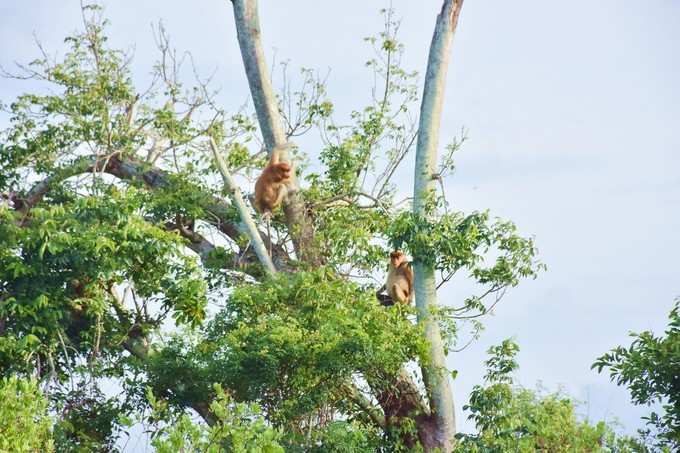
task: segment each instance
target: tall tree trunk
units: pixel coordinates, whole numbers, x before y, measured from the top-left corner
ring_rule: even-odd
[[[426,207],[436,189],[438,139],[449,57],[458,17],[463,0],[445,0],[437,20],[430,48],[421,107],[416,156],[414,191],[414,214],[419,217],[432,218],[433,212]],[[435,274],[433,267],[414,260],[415,294],[419,321],[425,321],[425,335],[430,345],[431,362],[423,367],[422,373],[430,405],[432,427],[435,432],[433,438],[437,445],[423,445],[427,451],[437,447],[449,452],[453,447],[455,431],[455,418],[453,398],[449,377],[444,362],[444,350],[438,322],[428,315],[428,311],[437,304]]]
[[[268,71],[262,44],[258,12],[257,0],[232,0],[238,40],[252,97],[265,145],[269,151],[278,145],[284,145],[287,141],[280,117],[278,105],[272,86]],[[292,237],[298,259],[304,261],[310,266],[314,267],[322,264],[321,255],[315,246],[313,226],[308,216],[302,199],[299,195],[299,184],[296,177],[287,186],[289,195],[283,206],[287,227]],[[281,153],[281,161],[292,164],[288,150]]]
[[[442,447],[446,452],[452,448],[455,429],[452,395],[448,377],[444,367],[444,357],[441,336],[436,321],[427,320],[427,308],[436,304],[434,270],[416,263],[414,267],[416,275],[416,294],[420,319],[426,319],[426,335],[431,345],[432,362],[422,370],[431,409],[429,415],[418,399],[411,401],[405,396],[414,393],[405,390],[416,388],[407,372],[395,377],[395,388],[404,389],[397,401],[379,401],[385,414],[396,419],[411,417],[417,412],[416,426],[419,432],[418,439],[427,451]],[[430,52],[423,100],[416,161],[416,175],[414,213],[424,215],[426,195],[435,189],[438,132],[441,114],[441,104],[450,48],[462,0],[446,0],[438,17]],[[270,149],[287,141],[281,122],[278,107],[271,84],[262,45],[257,5],[257,0],[232,0],[239,44],[254,104],[266,147]],[[283,206],[287,225],[293,237],[298,257],[313,267],[322,264],[321,253],[315,248],[313,227],[305,211],[299,192],[299,185],[296,179],[289,185],[290,196]],[[281,154],[284,161],[290,162],[290,155],[286,152]],[[404,407],[414,409],[405,412]]]

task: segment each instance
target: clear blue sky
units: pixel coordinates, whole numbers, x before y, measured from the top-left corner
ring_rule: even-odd
[[[461,409],[473,384],[481,382],[486,348],[514,335],[521,346],[519,380],[530,387],[539,381],[552,390],[563,384],[570,393],[589,404],[582,410],[595,420],[618,416],[629,430],[640,425],[640,410],[629,405],[628,395],[589,369],[594,360],[613,346],[629,343],[628,332],[652,329],[661,334],[680,284],[680,102],[680,1],[576,0],[570,2],[466,0],[461,14],[451,61],[440,143],[445,144],[465,126],[470,137],[459,154],[456,175],[447,181],[449,199],[455,209],[465,211],[491,209],[493,214],[516,223],[521,233],[534,235],[548,271],[508,292],[479,341],[449,361],[460,373],[454,385],[459,425],[467,429]],[[341,115],[368,102],[372,80],[363,63],[372,55],[362,38],[379,32],[383,21],[377,11],[389,2],[352,0],[341,2],[260,0],[260,12],[265,48],[280,61],[290,59],[290,67],[331,68],[328,90]],[[136,48],[133,69],[142,81],[156,57],[151,25],[162,19],[177,49],[190,51],[201,74],[208,75],[217,67],[213,85],[223,87],[218,100],[232,112],[248,99],[248,90],[236,42],[230,1],[111,0],[107,8],[113,45]],[[63,49],[62,37],[80,26],[79,0],[0,2],[0,38],[4,44],[0,62],[5,67],[38,57],[33,31],[48,51]],[[403,17],[400,38],[406,47],[405,67],[423,73],[439,0],[392,1],[398,17]],[[0,79],[0,99],[5,103],[27,86]],[[459,301],[467,295],[461,286],[443,288],[440,301]],[[297,139],[302,148],[311,149],[319,143],[312,137]]]

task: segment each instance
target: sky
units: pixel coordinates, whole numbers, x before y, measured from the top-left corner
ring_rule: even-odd
[[[586,404],[580,409],[591,421],[618,418],[628,432],[643,425],[639,418],[647,409],[631,406],[627,392],[589,368],[594,361],[612,347],[630,344],[629,332],[649,330],[662,334],[675,298],[680,294],[680,237],[680,26],[680,1],[580,0],[565,2],[538,0],[467,0],[463,6],[453,44],[441,128],[440,149],[465,127],[468,137],[456,159],[457,172],[446,181],[447,198],[455,211],[490,210],[491,214],[516,223],[520,234],[534,236],[547,271],[509,291],[488,319],[481,339],[447,362],[460,373],[453,383],[459,429],[471,430],[462,409],[473,386],[482,382],[487,348],[515,336],[521,348],[517,380],[529,388],[540,382],[551,391],[561,387]],[[373,78],[363,63],[373,56],[362,38],[377,35],[383,25],[379,10],[391,4],[387,1],[260,0],[260,13],[263,41],[269,60],[288,61],[290,66],[330,71],[327,89],[340,117],[366,104]],[[207,76],[214,71],[213,86],[222,88],[217,101],[232,112],[249,99],[249,93],[238,48],[230,2],[211,0],[111,0],[106,7],[112,45],[134,48],[133,72],[144,77],[157,57],[152,28],[161,19],[176,49],[190,52],[200,73]],[[7,69],[15,61],[24,63],[38,57],[36,38],[50,51],[63,51],[62,38],[82,25],[78,0],[0,2],[0,64]],[[402,19],[399,38],[405,46],[404,67],[424,75],[434,23],[442,2],[393,0],[397,18]],[[30,86],[0,78],[0,100],[5,103]],[[440,302],[459,301],[466,296],[463,288],[448,286],[440,290]],[[311,136],[296,140],[303,150],[319,143]]]

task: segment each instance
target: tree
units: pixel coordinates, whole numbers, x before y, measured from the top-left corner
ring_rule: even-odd
[[[523,388],[515,383],[511,375],[519,366],[515,359],[520,347],[512,340],[506,340],[500,345],[492,347],[487,351],[491,357],[486,361],[487,373],[484,379],[486,386],[476,385],[470,396],[470,403],[463,408],[470,411],[469,419],[473,420],[478,431],[474,434],[458,434],[459,441],[457,452],[533,452],[538,451],[563,452],[647,452],[644,446],[632,438],[617,436],[613,429],[602,421],[593,426],[586,420],[579,420],[575,411],[575,402],[562,392],[548,393],[541,387],[534,391]]]
[[[436,171],[439,130],[449,56],[462,2],[462,0],[445,2],[438,17],[430,49],[421,106],[416,159],[413,214],[416,228],[431,223],[437,216],[432,207],[432,200],[436,193],[436,180],[440,177]],[[433,315],[437,307],[435,268],[433,261],[421,259],[414,259],[415,289],[418,311],[418,320],[424,323],[424,335],[430,346],[431,363],[422,368],[423,379],[426,387],[434,430],[433,436],[436,440],[430,443],[446,450],[451,450],[455,433],[455,416],[452,392],[444,361],[445,354],[438,322]],[[428,256],[425,250],[413,249],[414,256],[420,257]]]
[[[646,431],[639,433],[648,441],[664,451],[677,451],[680,445],[680,300],[676,300],[676,304],[669,316],[670,322],[664,336],[657,336],[652,332],[630,333],[634,339],[629,347],[618,346],[599,358],[592,366],[601,372],[605,367],[609,368],[611,380],[616,380],[618,385],[628,387],[634,404],[643,404],[662,403],[663,414],[652,412],[647,418],[647,424],[653,428],[654,432]]]
[[[0,451],[25,452],[39,451],[52,452],[54,448],[51,432],[53,421],[47,414],[48,401],[44,396],[35,380],[21,379],[16,376],[4,377],[0,383],[0,399],[3,403],[0,408]]]
[[[368,106],[354,111],[347,125],[335,118],[322,81],[313,71],[302,71],[302,90],[274,95],[260,41],[256,1],[233,0],[236,28],[259,127],[245,108],[231,115],[216,106],[207,82],[199,79],[195,88],[184,89],[181,61],[159,29],[160,59],[150,88],[136,89],[125,52],[109,48],[99,6],[86,4],[84,30],[66,38],[71,49],[59,61],[45,54],[14,76],[41,81],[48,90],[24,94],[2,108],[11,118],[0,145],[0,261],[0,362],[5,374],[32,374],[50,385],[51,408],[70,424],[62,429],[65,444],[108,443],[128,417],[146,412],[154,399],[181,415],[195,411],[212,427],[224,420],[213,404],[254,419],[251,434],[266,425],[278,431],[263,438],[291,450],[385,450],[450,448],[454,433],[449,374],[442,363],[460,335],[475,335],[482,325],[474,319],[487,313],[508,288],[541,269],[532,240],[517,235],[513,224],[492,218],[488,212],[450,213],[447,201],[431,184],[451,173],[457,142],[451,144],[436,173],[437,108],[427,103],[442,97],[426,87],[419,130],[408,114],[418,102],[416,74],[400,68],[402,46],[396,39],[398,24],[387,9],[384,32],[369,40],[377,55],[368,65],[380,82]],[[272,216],[272,260],[254,252],[266,236],[253,222],[242,195],[262,168],[269,148],[309,131],[320,131],[324,145],[315,165],[301,148],[283,157],[299,168],[281,215]],[[417,281],[417,323],[412,307],[384,307],[375,298],[392,246],[413,255]],[[425,85],[441,88],[460,3],[446,1],[439,18],[432,49],[442,49],[439,64],[431,57]],[[402,194],[392,178],[411,153],[418,136],[418,151],[429,155],[427,167],[418,171],[414,207],[396,200]],[[452,306],[436,305],[435,288],[464,273],[479,284],[479,292]],[[121,393],[105,396],[99,389],[103,379],[120,381]],[[243,409],[242,403],[257,404],[260,410]],[[206,440],[185,431],[174,435]],[[438,35],[450,43],[440,48]],[[424,123],[433,127],[424,138]],[[222,176],[229,185],[216,184]]]
[[[257,404],[249,405],[242,403],[236,403],[216,384],[216,398],[211,404],[211,410],[215,418],[211,426],[196,424],[188,414],[176,415],[169,410],[168,404],[157,400],[152,393],[147,394],[152,410],[152,418],[156,426],[152,446],[159,452],[172,453],[182,451],[195,451],[215,453],[224,451],[243,452],[256,451],[270,453],[279,453],[284,451],[278,442],[281,432],[266,425],[263,418],[258,417],[259,411]]]

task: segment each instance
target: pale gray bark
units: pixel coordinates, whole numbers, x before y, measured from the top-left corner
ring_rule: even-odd
[[[462,0],[445,0],[435,28],[427,69],[421,116],[416,162],[414,213],[421,215],[425,213],[425,202],[428,194],[435,190],[437,146],[444,86],[451,45]],[[436,304],[436,289],[433,269],[415,263],[416,283],[415,287],[419,318],[426,320],[426,335],[431,345],[432,361],[423,371],[432,413],[423,413],[424,420],[419,437],[427,451],[438,447],[448,451],[452,448],[455,431],[455,417],[450,382],[445,368],[442,340],[436,320],[427,319],[427,309]],[[232,0],[239,44],[248,80],[264,141],[268,150],[287,141],[266,65],[260,33],[257,0]],[[288,187],[290,195],[284,206],[287,227],[293,236],[298,256],[312,266],[322,263],[320,255],[314,247],[313,229],[298,193],[299,187],[296,178]],[[283,162],[290,162],[289,153],[281,153]],[[400,376],[396,381],[407,384],[411,380]],[[417,402],[407,406],[417,408]]]
[[[271,276],[275,275],[276,271],[275,267],[269,255],[268,250],[262,239],[258,230],[242,197],[239,189],[233,180],[226,164],[222,158],[213,139],[211,137],[210,145],[218,165],[219,170],[231,196],[232,201],[238,212],[239,216],[245,227],[250,240],[250,245],[254,250],[265,271]]]
[[[347,384],[342,389],[346,394],[349,399],[350,399],[367,414],[376,426],[383,430],[387,430],[388,426],[384,414],[367,398],[359,391],[355,385],[351,384]]]
[[[263,138],[267,151],[277,146],[286,144],[287,140],[280,117],[278,105],[271,83],[262,44],[258,13],[257,0],[232,0],[238,40],[245,70]],[[283,205],[287,226],[292,238],[298,258],[312,266],[318,266],[322,263],[321,255],[315,246],[313,226],[307,215],[303,201],[299,194],[300,186],[295,176],[287,186],[288,196]],[[293,165],[288,149],[280,153],[280,160]]]
[[[268,150],[287,141],[279,114],[278,106],[272,86],[262,45],[258,11],[258,5],[256,0],[232,0],[236,24],[237,36],[246,73],[263,138]],[[282,162],[290,163],[290,156],[286,153],[281,153]]]
[[[422,99],[416,156],[414,191],[414,215],[427,218],[432,215],[427,209],[427,203],[436,189],[436,180],[438,176],[436,170],[438,141],[442,107],[450,52],[458,17],[463,0],[445,0],[437,20],[431,44]],[[428,311],[437,305],[435,273],[433,267],[415,260],[414,266],[415,282],[415,295],[419,321],[425,321],[425,335],[430,345],[431,362],[423,368],[423,376],[429,400],[436,432],[435,438],[444,451],[450,451],[453,447],[455,431],[455,418],[453,398],[449,376],[444,363],[445,354],[439,326],[437,320],[428,315]]]

